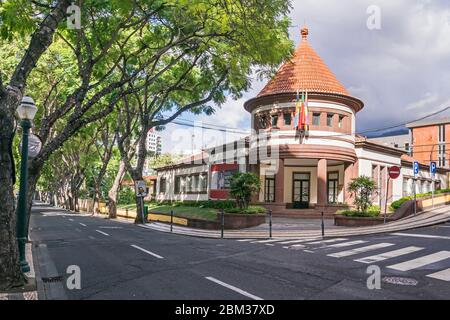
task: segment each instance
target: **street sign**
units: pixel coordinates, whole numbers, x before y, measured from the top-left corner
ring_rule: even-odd
[[[42,148],[42,142],[38,135],[30,134],[28,138],[28,157],[30,158],[34,158],[38,155]],[[19,146],[20,150],[22,147],[22,141],[20,141]]]
[[[414,161],[413,166],[414,172],[414,176],[417,176],[419,172],[419,162],[415,161]]]
[[[430,172],[433,177],[434,177],[437,171],[436,162],[430,162]]]
[[[145,197],[147,194],[147,186],[145,181],[141,180],[137,181],[136,180],[135,187],[136,196],[139,197]]]
[[[388,170],[389,176],[392,180],[393,179],[397,179],[400,175],[400,167],[396,166],[392,166],[391,168],[390,166]]]

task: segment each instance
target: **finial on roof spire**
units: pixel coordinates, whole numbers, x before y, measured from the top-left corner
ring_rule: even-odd
[[[304,26],[301,28],[301,32],[302,40],[306,41],[307,39],[307,35],[308,37],[309,32],[308,28],[305,26],[307,25]]]

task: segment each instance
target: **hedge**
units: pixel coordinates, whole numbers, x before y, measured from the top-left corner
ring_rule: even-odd
[[[395,211],[396,210],[401,207],[401,205],[405,202],[409,200],[413,200],[414,198],[414,196],[405,196],[391,203],[390,207]],[[432,195],[432,192],[418,194],[417,193],[416,198],[421,198],[426,197]],[[442,189],[435,191],[435,194],[449,193],[450,191],[450,189]]]
[[[366,212],[363,212],[355,210],[340,210],[336,212],[338,214],[351,217],[375,217],[379,216],[380,212],[380,207],[376,205],[373,205],[369,207]]]

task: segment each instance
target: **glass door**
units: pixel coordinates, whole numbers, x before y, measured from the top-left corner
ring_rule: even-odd
[[[302,209],[309,208],[310,194],[310,173],[293,173],[293,208],[297,208]]]
[[[265,202],[275,202],[275,178],[272,176],[266,176],[265,181],[265,189],[264,198]]]
[[[338,188],[339,178],[339,174],[336,172],[332,172],[328,173],[328,180],[327,184],[328,184],[327,188],[328,192],[328,203],[333,204],[338,202],[338,195],[339,191]]]

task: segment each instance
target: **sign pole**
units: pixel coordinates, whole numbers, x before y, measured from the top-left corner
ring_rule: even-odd
[[[143,201],[144,197],[142,196],[140,196],[141,205],[141,209],[142,223],[145,224],[145,220],[144,205],[144,199]]]
[[[432,207],[434,210],[434,203],[435,185],[435,179],[436,171],[437,165],[436,167],[436,162],[432,161],[431,163],[430,161],[430,172],[432,180]]]
[[[417,204],[416,200],[417,202],[416,195],[416,179],[415,177],[413,181],[414,183],[414,215],[416,215],[417,209]]]
[[[386,186],[385,202],[384,213],[384,224],[386,224],[387,216],[387,207],[389,191],[389,184],[391,179],[394,180],[398,178],[400,176],[401,172],[401,168],[397,166],[393,166],[388,168],[388,176]],[[381,206],[380,208],[380,215],[381,213]]]
[[[435,185],[435,179],[433,175],[432,180],[432,207],[434,210],[434,201]]]
[[[387,208],[388,197],[389,185],[390,179],[391,179],[389,175],[388,177],[386,187],[385,200],[384,217],[384,224],[386,224]],[[381,208],[380,209],[381,211]]]

